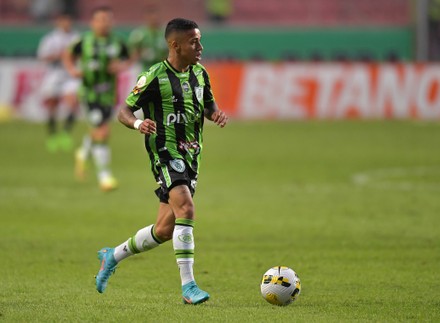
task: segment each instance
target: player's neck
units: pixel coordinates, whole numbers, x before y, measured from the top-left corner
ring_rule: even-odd
[[[167,59],[168,63],[178,72],[184,72],[188,71],[190,65],[186,63],[182,62],[178,59],[177,58],[170,55]]]

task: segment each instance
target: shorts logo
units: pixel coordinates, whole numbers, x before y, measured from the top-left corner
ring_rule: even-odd
[[[176,172],[183,173],[185,171],[186,167],[184,162],[182,161],[184,160],[177,159],[173,159],[175,160],[171,160],[170,163],[171,168],[175,170]]]

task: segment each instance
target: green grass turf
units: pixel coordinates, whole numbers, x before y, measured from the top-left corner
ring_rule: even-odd
[[[44,150],[44,126],[14,121],[0,125],[0,321],[41,322],[76,321],[139,322],[246,322],[435,321],[440,321],[440,125],[435,123],[407,122],[285,122],[231,123],[225,130],[208,125],[205,130],[205,150],[196,199],[197,210],[195,275],[200,286],[211,293],[211,301],[199,306],[184,306],[181,302],[179,276],[170,242],[152,251],[123,261],[110,281],[107,291],[102,295],[95,292],[94,277],[99,267],[95,252],[103,246],[115,246],[155,219],[157,201],[152,191],[156,186],[150,173],[141,135],[114,123],[112,140],[114,173],[120,180],[120,190],[106,194],[98,190],[92,167],[89,180],[82,184],[74,182],[72,155],[67,153],[50,154]],[[276,264],[294,267],[301,279],[303,288],[298,300],[288,307],[274,307],[260,297],[259,286],[263,272]],[[73,134],[78,142],[85,127],[80,123]]]

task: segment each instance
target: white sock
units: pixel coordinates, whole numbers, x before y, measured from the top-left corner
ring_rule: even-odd
[[[90,137],[89,135],[85,135],[83,138],[82,144],[79,150],[80,155],[83,160],[87,160],[89,157],[91,153],[92,142]]]
[[[193,227],[194,221],[187,219],[176,219],[175,226],[173,234],[173,245],[175,253],[177,264],[179,268],[181,278],[182,286],[192,281],[195,281],[193,272],[194,256],[194,250],[195,246],[193,234]]]
[[[107,144],[99,143],[93,143],[92,148],[92,153],[94,158],[94,162],[96,167],[98,171],[98,176],[99,180],[101,180],[106,177],[111,176],[111,173],[109,167],[111,157],[110,150],[109,146]]]
[[[162,243],[156,236],[154,232],[154,224],[139,230],[134,236],[130,238],[126,241],[115,248],[114,258],[118,262],[134,254],[150,250],[156,247]]]
[[[181,282],[182,286],[192,281],[195,281],[193,271],[193,260],[192,262],[188,262],[178,261],[178,265],[181,278]]]

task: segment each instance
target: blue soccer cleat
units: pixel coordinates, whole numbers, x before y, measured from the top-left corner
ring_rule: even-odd
[[[98,252],[98,258],[101,262],[101,266],[99,271],[96,277],[96,288],[99,293],[103,293],[107,286],[108,281],[110,277],[115,271],[117,263],[114,257],[114,248],[105,247]]]
[[[208,300],[209,298],[210,297],[208,293],[200,289],[194,281],[192,281],[182,286],[182,290],[183,302],[185,304],[190,304],[195,305],[200,304]]]

